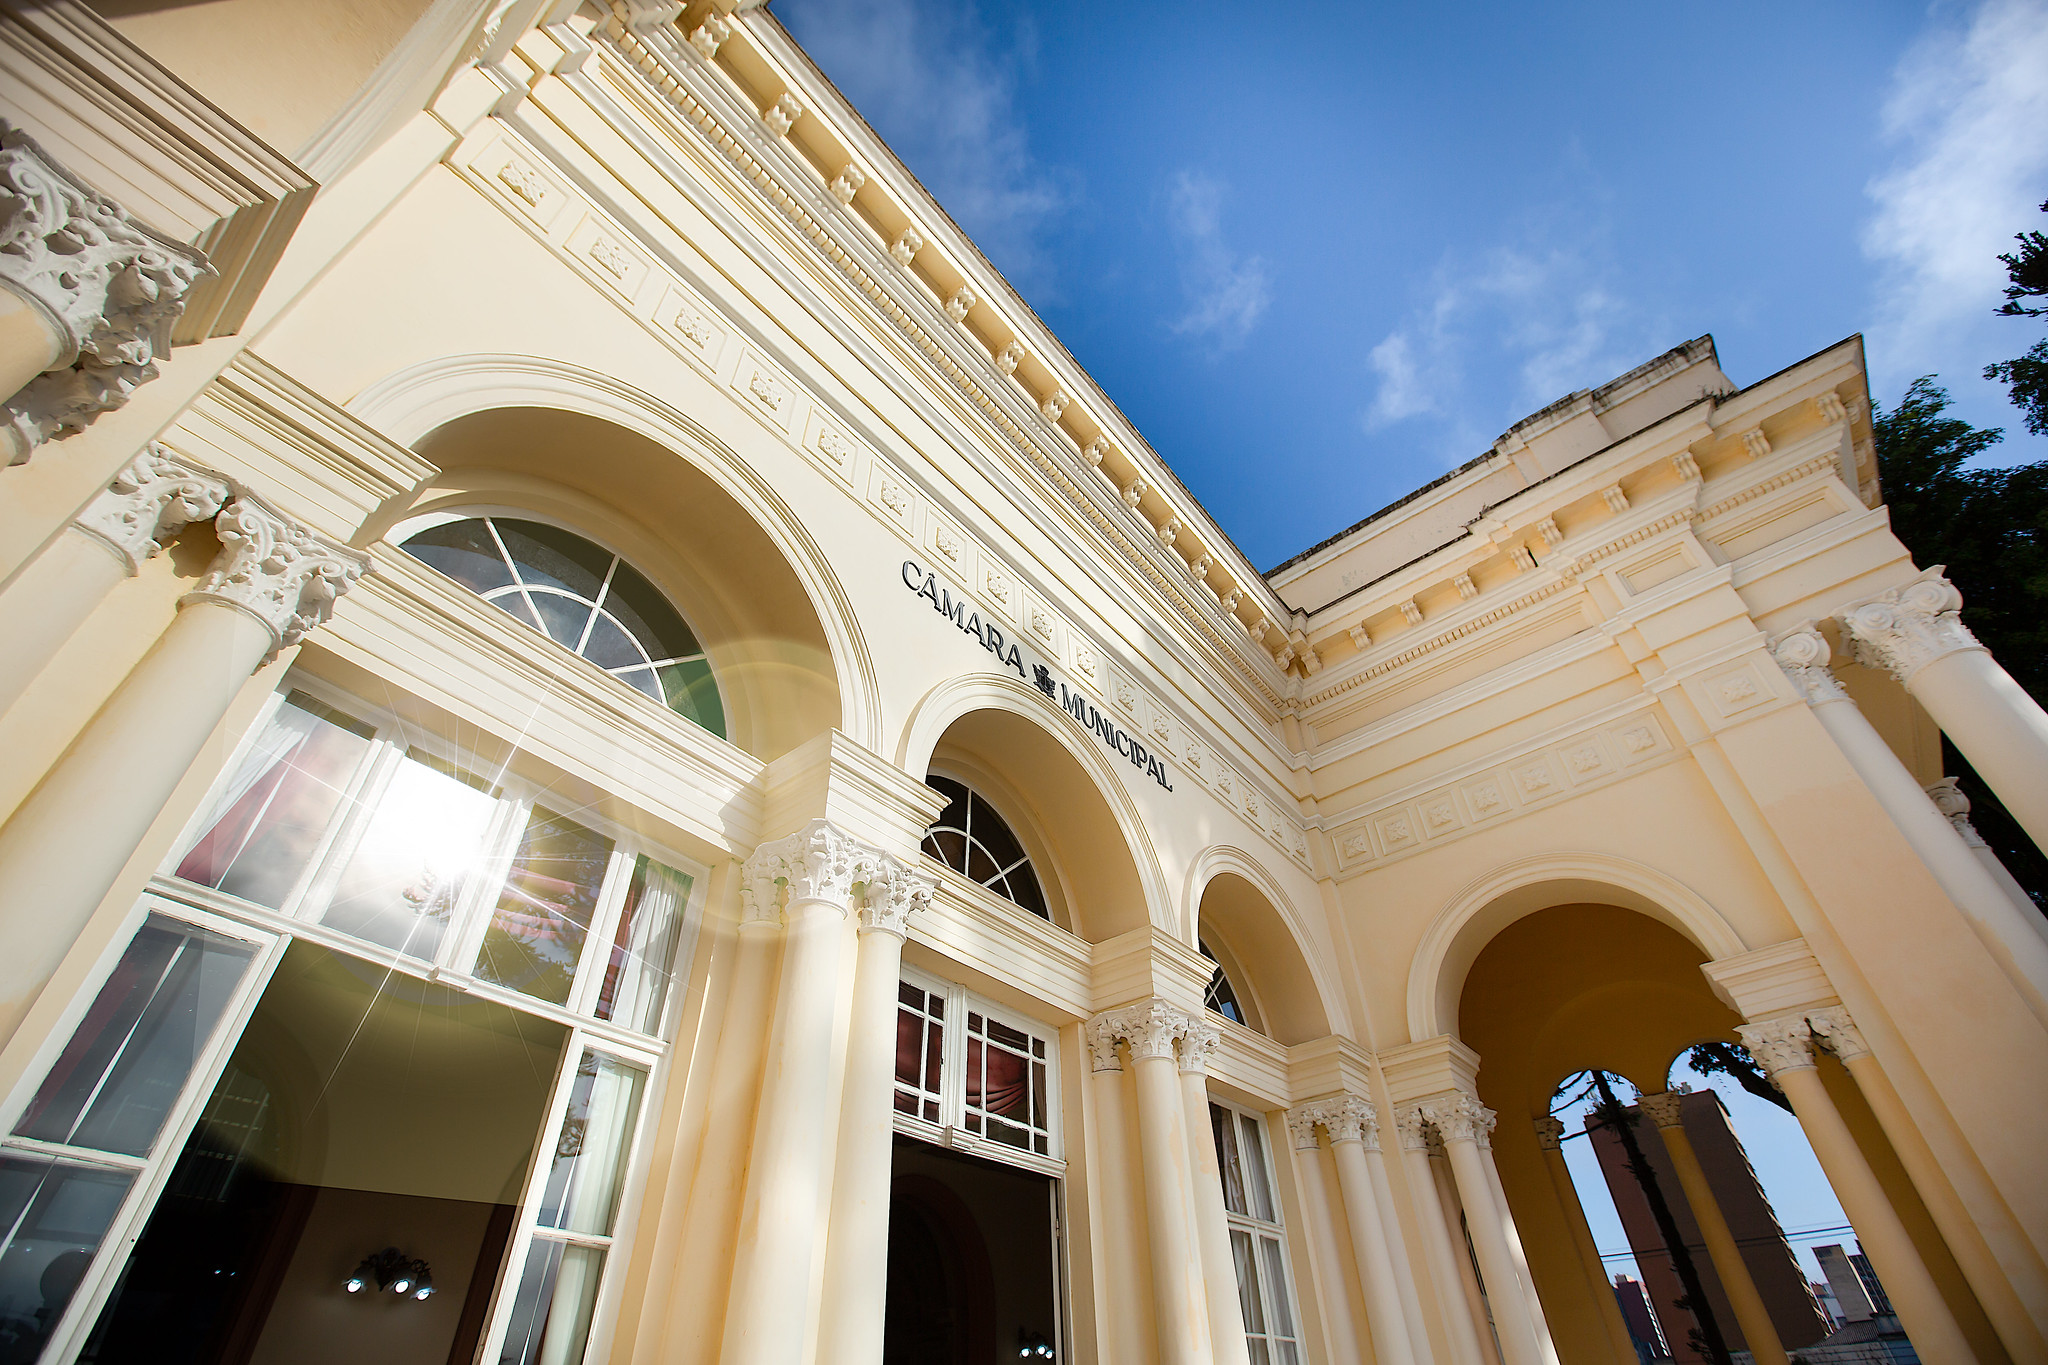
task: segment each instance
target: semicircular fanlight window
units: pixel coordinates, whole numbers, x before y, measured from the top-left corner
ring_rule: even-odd
[[[924,835],[921,851],[1040,918],[1051,919],[1038,876],[1016,835],[985,798],[955,779],[933,774],[926,778],[927,784],[947,797],[950,803]]]
[[[614,553],[568,531],[539,522],[496,516],[479,516],[441,522],[409,535],[400,548],[584,659],[720,737],[727,733],[722,704],[707,657],[689,625],[647,577]]]

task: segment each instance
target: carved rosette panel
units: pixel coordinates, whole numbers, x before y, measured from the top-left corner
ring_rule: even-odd
[[[1959,618],[1963,598],[1951,582],[1935,571],[1910,584],[1844,612],[1838,617],[1847,635],[1854,641],[1857,661],[1869,667],[1883,669],[1905,683],[1922,667],[1950,654],[1984,648]]]
[[[26,458],[37,444],[86,427],[99,413],[120,407],[137,387],[156,376],[155,358],[169,350],[171,331],[197,281],[215,273],[200,251],[162,239],[136,222],[118,204],[73,180],[21,131],[0,124],[0,281],[40,311],[66,342],[56,367],[32,380],[6,404],[5,424],[12,438],[14,463]]]
[[[102,541],[126,562],[130,576],[138,572],[143,561],[160,553],[164,545],[188,525],[217,517],[233,490],[225,478],[177,459],[160,445],[152,444],[114,479],[74,522],[79,529]]]
[[[267,658],[295,645],[330,617],[335,603],[366,571],[367,559],[360,553],[332,543],[250,499],[238,496],[229,502],[214,521],[223,547],[208,572],[180,604],[212,601],[240,609],[264,624],[272,633],[273,645]]]
[[[1782,1072],[1814,1068],[1815,1060],[1812,1051],[1811,1027],[1804,1016],[1795,1016],[1738,1026],[1737,1032],[1744,1046],[1774,1082]]]
[[[1772,654],[1803,699],[1814,705],[1847,700],[1847,693],[1830,669],[1831,649],[1826,639],[1811,622],[1780,637],[1770,645]]]

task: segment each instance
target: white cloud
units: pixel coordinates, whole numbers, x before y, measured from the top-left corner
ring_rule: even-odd
[[[776,9],[806,50],[983,251],[1015,283],[1047,291],[1057,288],[1053,264],[1041,241],[1052,220],[1072,199],[1059,173],[1037,161],[1029,145],[1011,71],[1035,59],[1038,35],[1028,15],[1012,15],[1010,32],[999,34],[982,25],[973,7],[939,0],[810,0]]]
[[[1224,186],[1212,177],[1181,170],[1174,178],[1169,195],[1168,224],[1180,254],[1180,271],[1187,309],[1170,324],[1175,333],[1211,340],[1220,350],[1240,346],[1271,301],[1271,282],[1263,257],[1235,252],[1223,238],[1220,215]]]
[[[1431,295],[1369,351],[1365,364],[1378,383],[1361,419],[1368,433],[1411,419],[1434,418],[1446,427],[1447,457],[1464,458],[1517,418],[1575,390],[1604,382],[1670,345],[1643,312],[1618,297],[1606,281],[1611,272],[1604,256],[1589,247],[1605,235],[1582,224],[1567,224],[1470,258],[1448,254],[1436,269]],[[1483,392],[1467,390],[1468,370],[1488,379]]]
[[[1863,252],[1879,266],[1878,298],[1871,334],[1871,360],[1882,391],[1893,390],[1918,373],[1945,370],[1950,380],[1974,378],[1982,364],[2025,348],[2012,324],[1993,318],[2006,276],[1997,254],[2011,249],[2014,232],[2038,225],[2037,205],[2048,195],[2048,0],[1988,0],[1960,26],[1942,26],[1918,41],[1897,66],[1883,111],[1884,132],[1899,148],[1895,163],[1866,187],[1876,209],[1863,230]]]

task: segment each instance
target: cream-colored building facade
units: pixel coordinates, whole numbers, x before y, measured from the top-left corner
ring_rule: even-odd
[[[1518,423],[1477,460],[1263,577],[764,9],[723,0],[387,0],[350,6],[13,0],[0,14],[0,366],[10,464],[0,472],[0,1210],[0,1329],[8,1359],[878,1362],[887,1359],[1548,1365],[1635,1360],[1547,1116],[1562,1077],[1604,1067],[1656,1097],[1690,1043],[1740,1039],[1784,1090],[1924,1361],[2048,1361],[2048,924],[1976,836],[1939,760],[1945,733],[2037,839],[2048,837],[2048,719],[1959,624],[1957,592],[1891,535],[1878,487],[1859,339],[1742,384],[1700,338]],[[1786,1360],[1684,1141],[1664,1131],[1753,1360]]]

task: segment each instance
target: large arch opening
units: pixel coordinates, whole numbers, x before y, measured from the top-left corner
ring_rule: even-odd
[[[1030,703],[1020,694],[1016,709],[994,704],[968,709],[947,721],[921,762],[927,776],[963,786],[998,814],[1030,861],[1044,905],[1044,918],[1091,943],[1147,926],[1149,901],[1130,842],[1132,823],[1122,819],[1093,774],[1053,729],[1023,709]],[[1024,913],[1039,913],[1035,906],[1019,904]],[[986,700],[1010,700],[1000,693]]]
[[[1242,1024],[1289,1046],[1329,1035],[1332,1028],[1322,992],[1292,927],[1266,892],[1240,871],[1217,871],[1202,887],[1197,910],[1197,943],[1216,961],[1243,1010]]]
[[[457,416],[419,439],[414,447],[442,472],[408,504],[387,510],[378,529],[399,538],[433,518],[500,516],[558,527],[621,557],[648,580],[687,622],[712,667],[727,739],[757,757],[771,760],[841,722],[841,681],[820,615],[800,578],[768,532],[712,477],[653,439],[599,418],[553,408],[505,407]]]

